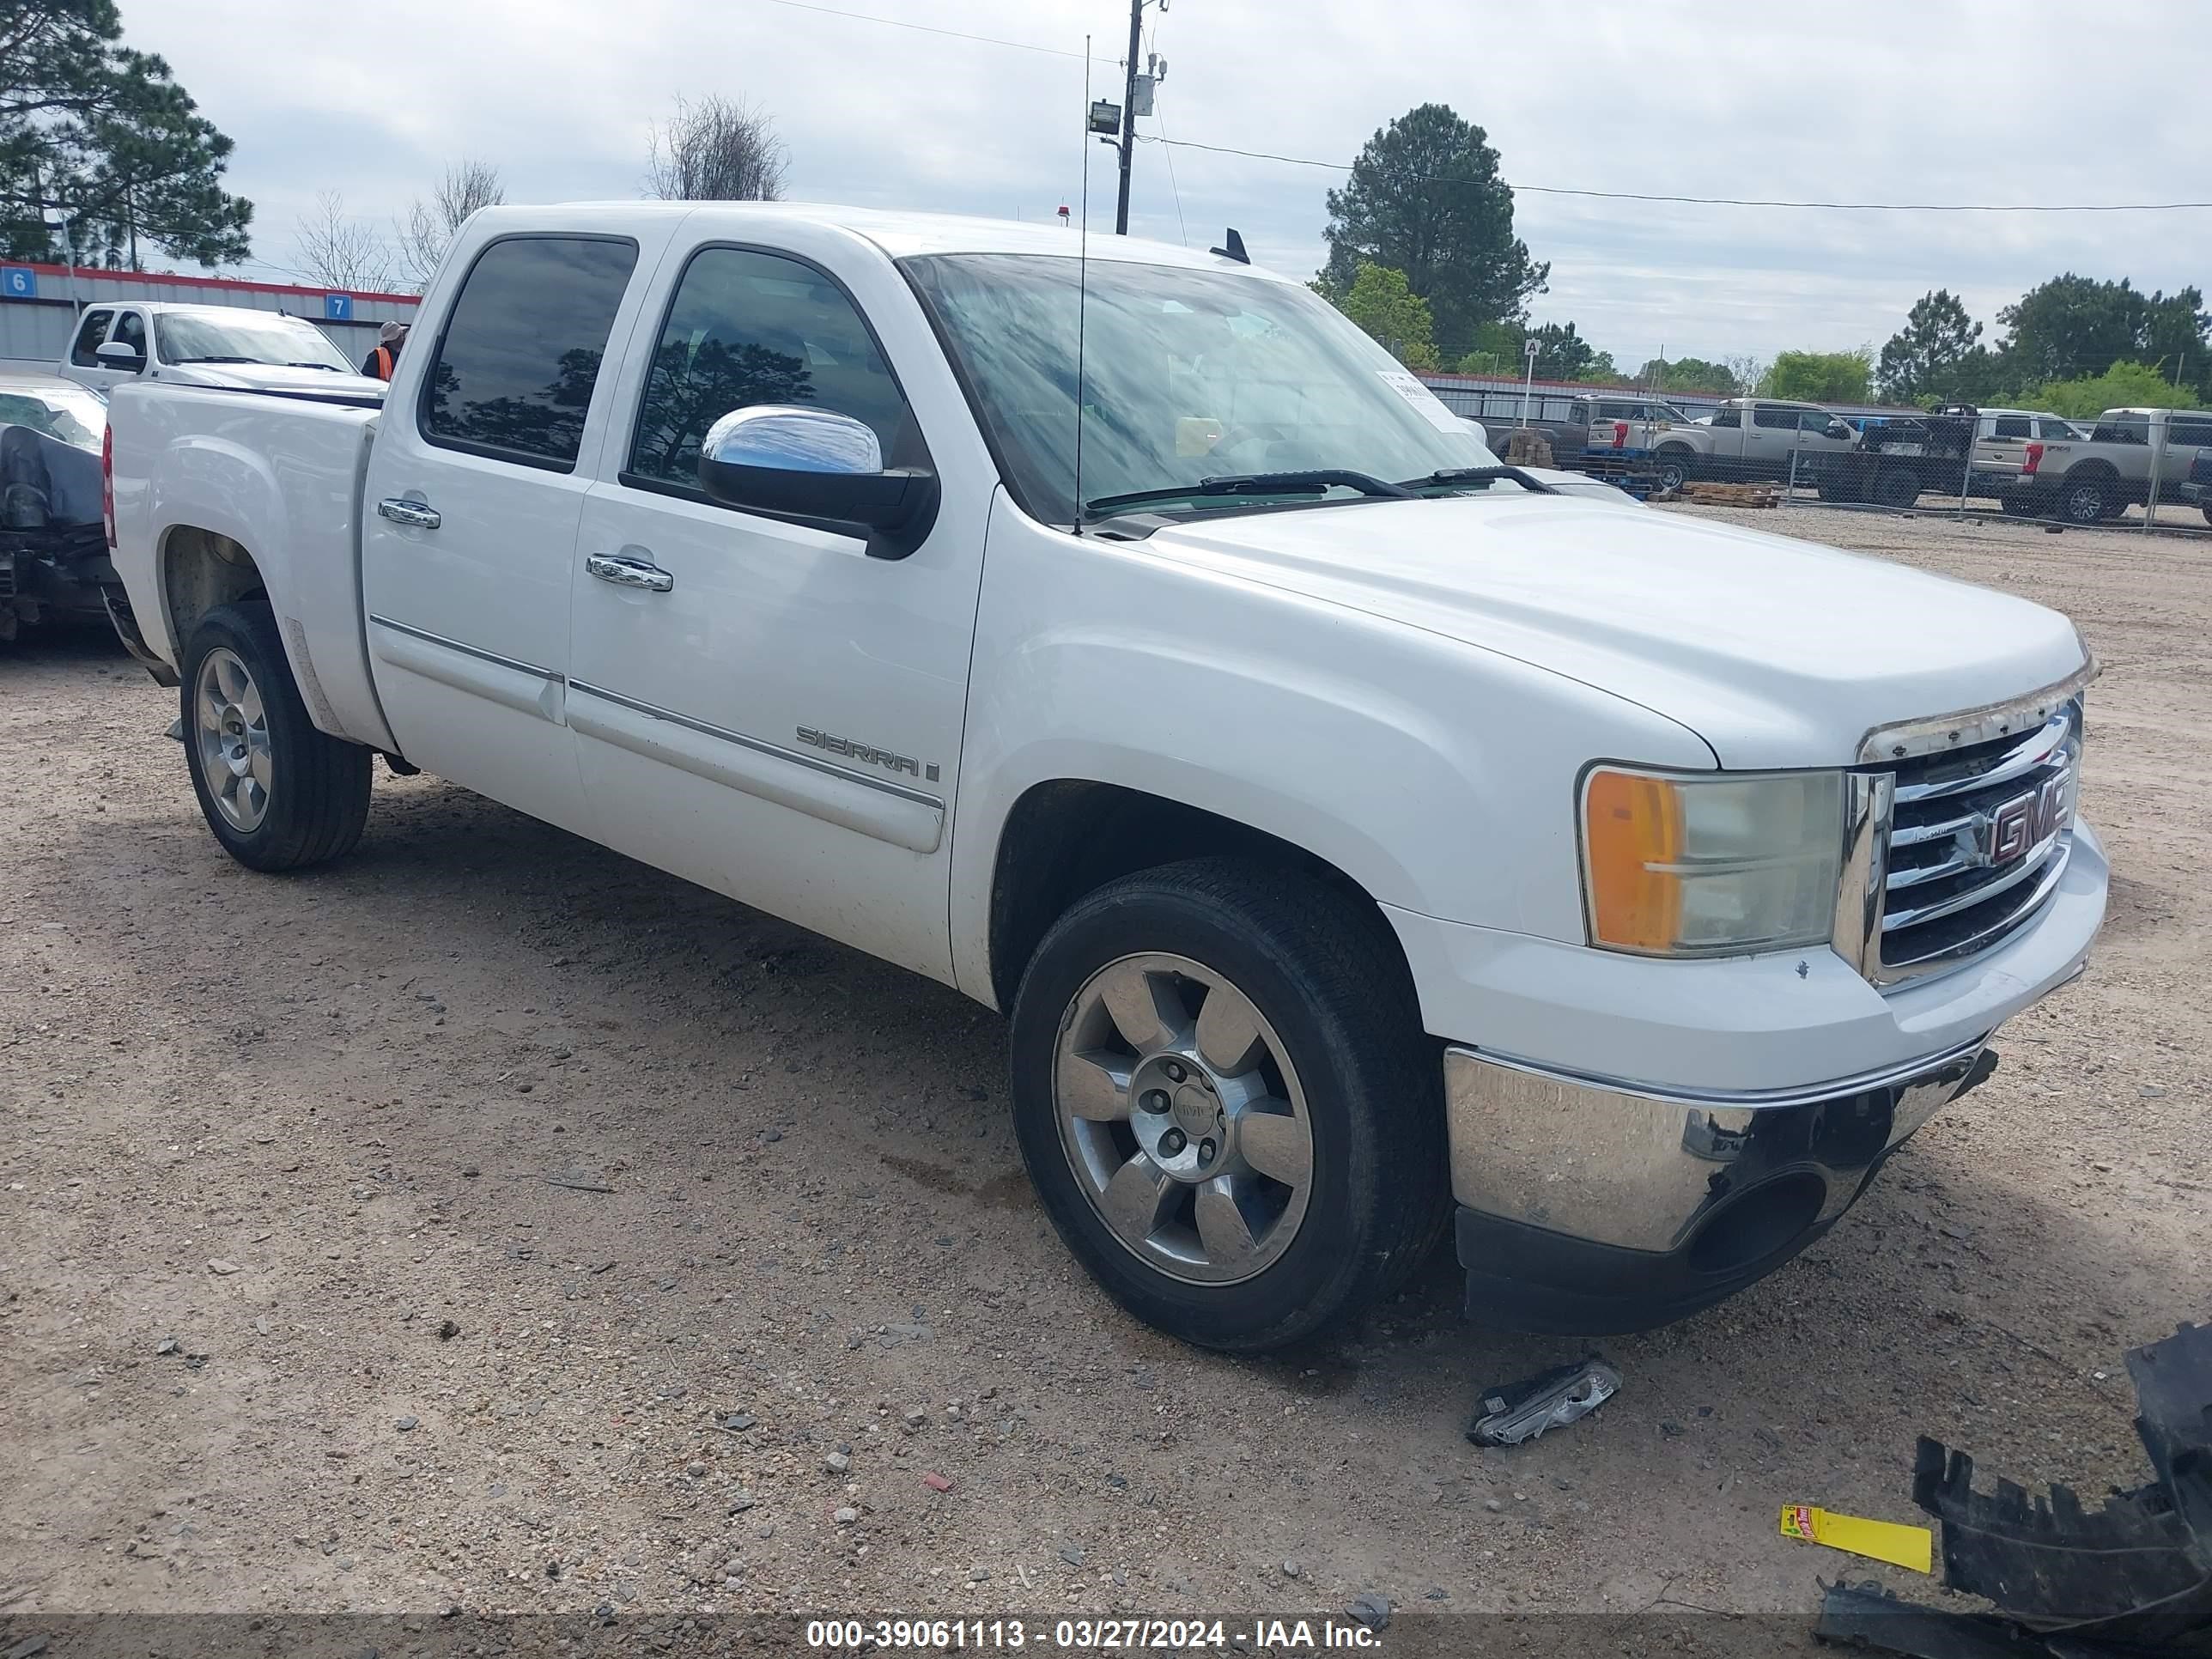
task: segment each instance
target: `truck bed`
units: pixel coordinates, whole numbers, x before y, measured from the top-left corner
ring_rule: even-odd
[[[288,658],[314,724],[334,735],[388,750],[392,743],[374,691],[360,608],[359,557],[362,483],[379,406],[347,396],[289,396],[155,383],[119,387],[109,404],[117,544],[114,560],[149,648],[173,665],[183,651],[173,622],[179,608],[191,608],[188,562],[173,556],[205,538],[224,538],[248,554],[276,600]]]

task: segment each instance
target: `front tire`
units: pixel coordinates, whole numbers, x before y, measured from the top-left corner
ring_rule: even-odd
[[[1432,1249],[1449,1213],[1440,1056],[1422,1029],[1406,966],[1373,903],[1334,884],[1243,860],[1207,858],[1145,872],[1109,884],[1079,901],[1048,932],[1025,973],[1014,1009],[1012,1063],[1016,1133],[1033,1182],[1063,1242],[1104,1289],[1139,1320],[1196,1346],[1243,1352],[1273,1349],[1309,1337],[1394,1291]]]
[[[186,643],[179,684],[184,741],[194,791],[210,828],[234,860],[259,872],[282,872],[319,863],[352,850],[363,831],[369,804],[372,756],[368,749],[333,738],[313,726],[289,668],[272,608],[264,601],[250,600],[216,608],[203,618]]]

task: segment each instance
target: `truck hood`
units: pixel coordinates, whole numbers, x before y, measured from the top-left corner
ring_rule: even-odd
[[[383,396],[386,383],[368,376],[280,364],[230,364],[192,363],[163,366],[161,379],[173,383],[246,390],[342,394],[351,398]]]
[[[2075,674],[2087,654],[2075,626],[2060,613],[2007,594],[1797,539],[1655,511],[1628,511],[1602,502],[1498,492],[1476,496],[1362,502],[1179,523],[1159,529],[1144,544],[1151,553],[1430,631],[1542,667],[1652,709],[1697,732],[1729,769],[1847,765],[1874,727],[1964,711],[2037,691]]]

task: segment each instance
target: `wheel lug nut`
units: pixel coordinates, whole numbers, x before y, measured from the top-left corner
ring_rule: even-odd
[[[1162,1151],[1167,1157],[1173,1158],[1180,1155],[1188,1145],[1187,1137],[1182,1130],[1171,1127],[1162,1137],[1160,1144]]]
[[[1201,1164],[1210,1164],[1216,1156],[1218,1149],[1214,1139],[1210,1137],[1201,1140],[1199,1148],[1199,1160]]]
[[[1170,1101],[1165,1091],[1155,1089],[1145,1092],[1140,1097],[1139,1103],[1143,1109],[1154,1114],[1165,1113],[1170,1108]]]
[[[1170,1062],[1164,1068],[1170,1081],[1179,1084],[1186,1079],[1187,1073],[1184,1067],[1178,1063]]]

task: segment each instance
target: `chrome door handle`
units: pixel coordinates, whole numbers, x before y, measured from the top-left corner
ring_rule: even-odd
[[[659,592],[670,592],[675,584],[673,575],[646,560],[623,556],[594,554],[586,556],[586,569],[594,577],[613,584]]]
[[[383,499],[378,502],[376,509],[379,515],[396,523],[416,528],[434,529],[441,525],[441,514],[425,502],[417,500],[394,497]]]

